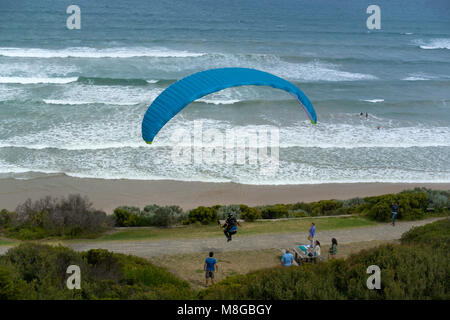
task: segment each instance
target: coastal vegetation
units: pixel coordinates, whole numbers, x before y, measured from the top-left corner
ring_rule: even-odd
[[[450,296],[450,257],[448,253],[450,237],[449,219],[444,219],[425,226],[417,227],[406,233],[402,237],[400,245],[392,244],[385,245],[372,249],[364,250],[345,259],[330,260],[324,263],[303,265],[298,267],[288,268],[277,267],[229,277],[210,288],[199,292],[199,297],[203,299],[220,299],[241,300],[245,299],[280,300],[325,299],[438,299],[448,300]],[[372,265],[377,265],[381,270],[381,290],[368,290],[366,284],[367,277],[366,268]]]
[[[116,226],[121,227],[148,226],[153,226],[166,227],[172,225],[180,224],[187,216],[179,206],[168,206],[148,205],[142,210],[136,207],[125,206],[116,208],[113,214]]]
[[[122,206],[115,209],[112,215],[94,209],[88,199],[79,195],[58,198],[46,197],[34,202],[29,199],[18,206],[14,212],[0,210],[0,234],[10,239],[29,240],[52,238],[68,239],[85,238],[118,239],[158,238],[177,237],[179,233],[184,237],[202,238],[212,236],[219,236],[221,231],[217,226],[218,220],[224,220],[229,212],[246,223],[239,234],[247,234],[300,231],[314,219],[320,217],[330,217],[349,216],[353,219],[337,219],[327,218],[321,221],[321,230],[369,225],[378,222],[388,222],[391,218],[391,204],[398,201],[399,207],[397,220],[417,220],[435,216],[448,216],[450,204],[450,192],[420,188],[396,193],[377,196],[344,200],[324,200],[308,203],[280,204],[250,207],[244,204],[236,205],[217,205],[209,207],[201,206],[187,211],[176,205],[169,206],[147,205],[142,209],[131,206]],[[129,230],[116,230],[111,234],[114,227],[157,227],[157,228]],[[266,221],[272,221],[270,225],[265,224]],[[296,221],[302,217],[302,222]]]
[[[450,237],[449,219],[443,219],[428,225],[415,228],[402,235],[401,244],[389,244],[365,250],[351,255],[346,259],[340,259],[288,268],[276,267],[230,276],[207,289],[195,290],[185,281],[180,279],[165,269],[155,265],[144,259],[128,255],[118,254],[99,249],[94,249],[84,252],[79,252],[60,246],[55,247],[32,243],[25,243],[11,249],[4,255],[0,257],[0,299],[221,299],[242,300],[249,299],[266,300],[290,299],[294,300],[311,299],[449,299],[450,259],[448,248]],[[66,286],[66,267],[73,264],[79,265],[82,275],[81,290],[69,290]],[[378,265],[381,270],[381,290],[370,290],[366,288],[367,275],[366,268],[371,265]]]
[[[391,221],[391,205],[394,201],[399,203],[398,220],[414,220],[423,219],[431,216],[448,214],[450,206],[450,192],[423,188],[417,188],[413,190],[406,190],[396,194],[387,194],[378,196],[361,198],[354,198],[346,200],[323,200],[309,203],[301,202],[290,204],[281,204],[250,207],[244,204],[223,206],[219,205],[208,207],[203,206],[184,212],[178,206],[160,207],[156,205],[148,206],[141,210],[135,207],[119,207],[114,211],[115,219],[115,225],[119,227],[168,225],[176,223],[189,224],[199,223],[204,225],[211,224],[216,224],[218,219],[225,219],[227,213],[232,213],[237,218],[249,222],[262,219],[273,219],[330,216],[349,215],[358,215],[374,221],[383,222]],[[164,220],[164,224],[159,223],[152,219],[157,210],[162,210],[167,218]],[[150,207],[151,210],[145,209]]]
[[[401,242],[402,244],[415,245],[425,245],[431,248],[437,248],[450,249],[450,219],[445,219],[420,227],[414,227],[410,230],[406,232],[402,235]],[[447,256],[450,251],[447,250]]]
[[[14,238],[22,240],[29,240],[46,238],[50,237],[73,238],[78,238],[82,237],[87,238],[97,237],[113,227],[114,223],[113,219],[104,212],[94,209],[88,199],[79,195],[69,195],[68,197],[54,198],[49,196],[33,202],[30,198],[18,206],[14,212],[10,212],[4,209],[0,211],[0,230],[3,235],[10,238]]]
[[[0,299],[85,299],[89,300],[98,299],[191,299],[194,294],[187,282],[178,278],[165,269],[154,265],[146,260],[135,256],[119,254],[100,249],[94,249],[81,253],[62,246],[56,247],[41,244],[25,243],[9,250],[4,256],[0,256]],[[81,290],[69,290],[66,285],[66,280],[69,276],[66,272],[68,265],[76,265],[80,267],[82,277]]]

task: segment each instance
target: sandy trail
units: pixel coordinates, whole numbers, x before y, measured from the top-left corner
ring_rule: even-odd
[[[306,244],[308,234],[304,232],[292,233],[266,234],[247,236],[235,236],[232,242],[227,243],[225,237],[201,239],[171,240],[152,240],[130,241],[92,241],[61,243],[78,251],[85,251],[97,248],[105,249],[119,253],[130,254],[146,258],[165,255],[170,255],[196,253],[213,251],[218,252],[248,250],[280,248],[288,248],[298,244]],[[393,240],[400,239],[401,235],[405,232],[416,226],[421,226],[443,218],[431,218],[426,220],[402,222],[398,222],[394,228],[390,223],[385,223],[375,226],[321,231],[317,230],[316,237],[322,245],[331,243],[331,238],[336,238],[339,243],[351,243],[376,240]],[[0,246],[0,254],[4,254],[10,246]]]

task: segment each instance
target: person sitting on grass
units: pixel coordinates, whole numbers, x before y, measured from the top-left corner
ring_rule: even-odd
[[[337,254],[337,246],[338,244],[336,238],[332,238],[332,244],[329,250],[329,258],[334,259],[335,259],[335,258]]]
[[[214,254],[213,252],[209,252],[209,257],[205,259],[204,268],[206,280],[206,286],[208,286],[208,279],[211,278],[211,282],[213,286],[214,284],[214,275],[215,271],[218,271],[218,267],[217,262],[215,258],[213,258]]]
[[[289,250],[286,250],[285,254],[282,256],[281,261],[281,265],[286,267],[290,267],[292,265],[294,258],[292,254]]]

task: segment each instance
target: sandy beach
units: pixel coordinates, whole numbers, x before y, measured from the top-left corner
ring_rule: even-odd
[[[141,207],[149,204],[168,205],[179,205],[185,209],[189,209],[202,205],[208,206],[218,204],[236,204],[259,205],[281,203],[293,203],[301,201],[307,202],[328,199],[344,199],[398,192],[407,189],[418,187],[425,187],[433,189],[450,190],[450,184],[416,183],[363,183],[329,184],[287,185],[247,185],[231,183],[215,183],[175,181],[163,180],[157,181],[135,180],[112,180],[68,177],[63,175],[26,180],[8,179],[0,179],[0,208],[14,210],[17,205],[29,198],[34,200],[47,195],[58,196],[65,196],[69,194],[79,194],[88,196],[95,208],[103,210],[109,214],[119,205],[131,205]]]

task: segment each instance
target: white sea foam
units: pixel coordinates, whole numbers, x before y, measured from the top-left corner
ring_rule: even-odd
[[[76,47],[60,49],[23,48],[0,48],[0,56],[30,58],[122,58],[145,57],[172,57],[181,58],[202,56],[204,53],[197,53],[179,50],[175,50],[164,48],[147,48],[143,47],[127,48],[123,47],[113,48],[104,48],[104,49],[85,47]]]
[[[342,70],[340,70],[340,66],[328,63],[316,62],[295,64],[284,62],[279,65],[268,69],[268,71],[290,79],[315,82],[313,81],[345,81],[368,80],[374,80],[378,77],[368,74],[358,73],[354,73]]]
[[[263,54],[233,54],[209,53],[194,59],[180,59],[175,62],[168,60],[159,60],[158,63],[152,66],[157,73],[178,73],[183,70],[202,70],[210,68],[235,67],[244,67],[262,70],[290,80],[314,82],[319,81],[347,81],[370,80],[378,79],[375,75],[345,71],[341,65],[328,63],[321,61],[316,61],[297,63],[285,61],[279,55]]]
[[[0,162],[0,172],[18,172],[21,179],[30,171],[62,172],[71,176],[110,179],[132,179],[155,180],[165,179],[186,181],[233,182],[249,184],[269,184],[377,182],[450,182],[450,174],[447,163],[448,150],[434,147],[450,147],[450,129],[446,127],[393,127],[380,118],[383,124],[381,131],[375,128],[375,122],[354,117],[351,124],[324,122],[312,127],[306,120],[280,129],[280,168],[275,177],[259,176],[257,167],[220,164],[215,163],[190,166],[175,164],[171,161],[171,151],[174,144],[171,137],[176,130],[185,129],[191,133],[193,122],[179,115],[164,127],[152,145],[146,145],[142,140],[139,126],[141,119],[135,117],[133,112],[117,115],[113,118],[98,119],[98,123],[75,123],[56,126],[41,132],[35,132],[3,140],[0,144],[0,148],[15,146],[10,152],[23,154],[14,165],[5,166]],[[232,128],[251,131],[257,129],[271,129],[271,126],[254,125],[236,126],[228,122],[203,118],[203,130],[214,128],[223,131]],[[253,149],[259,145],[250,145]],[[416,148],[428,148],[421,151]]]
[[[55,149],[75,151],[76,150],[102,150],[109,149],[132,148],[140,148],[145,146],[142,141],[132,142],[115,142],[85,141],[87,142],[79,141],[68,143],[62,144],[60,143],[56,144],[44,143],[31,144],[11,143],[4,143],[0,142],[0,148],[9,148],[7,147],[23,148],[33,150]]]
[[[211,171],[207,174],[193,171],[183,170],[171,166],[170,170],[160,166],[158,172],[143,172],[131,171],[123,172],[112,170],[86,170],[82,172],[76,172],[68,170],[48,170],[30,166],[0,167],[0,178],[12,178],[24,180],[50,175],[58,175],[62,174],[73,177],[82,178],[110,179],[155,180],[191,181],[202,182],[224,183],[231,182],[252,185],[283,185],[306,184],[351,183],[450,183],[450,173],[438,175],[432,173],[393,169],[363,168],[356,170],[352,168],[347,169],[329,168],[323,169],[309,165],[301,165],[294,169],[283,165],[280,172],[275,177],[267,177],[255,174],[252,170],[245,171],[237,170],[226,170],[222,167]],[[224,177],[219,174],[224,172],[233,172],[233,177]],[[178,176],[173,173],[177,172]]]
[[[79,77],[70,77],[64,78],[56,77],[50,78],[46,77],[42,78],[36,77],[0,77],[0,83],[3,84],[65,84],[77,81]]]
[[[384,102],[384,99],[369,99],[365,100],[362,101],[364,101],[372,103]]]
[[[417,40],[416,41],[416,42],[422,50],[423,49],[427,50],[446,49],[450,49],[450,38],[437,38],[429,41]]]
[[[28,94],[27,93],[23,88],[16,87],[0,86],[0,101],[16,100],[20,97],[24,97]]]
[[[75,100],[68,100],[48,99],[43,99],[43,102],[47,104],[62,105],[78,105],[95,104],[116,105],[120,105],[124,106],[129,105],[135,105],[140,103],[138,102],[128,102],[112,101],[114,100],[109,101],[93,100],[89,101]]]
[[[379,148],[450,147],[450,129],[446,127],[393,127],[386,124],[377,130],[376,123],[369,120],[360,123],[348,124],[321,123],[312,127],[307,121],[290,126],[280,128],[280,140],[279,147],[283,149],[292,148],[349,149],[366,148]],[[17,147],[31,149],[45,149],[54,148],[62,150],[96,150],[130,148],[134,149],[146,147],[141,137],[140,126],[140,118],[134,117],[130,114],[121,114],[120,119],[113,120],[115,124],[109,123],[97,122],[89,124],[68,124],[52,128],[42,132],[31,132],[27,135],[5,139],[0,142],[0,147]],[[191,133],[193,129],[193,122],[180,117],[171,121],[162,129],[156,138],[152,147],[157,148],[171,148],[175,145],[171,138],[173,133],[180,129]],[[274,126],[261,125],[233,126],[228,122],[207,119],[202,120],[203,130],[216,129],[222,132],[232,128],[246,132],[253,132],[257,130],[272,130]],[[210,146],[222,146],[221,141],[217,143]],[[253,148],[261,147],[257,145],[249,145]]]
[[[16,62],[4,62],[0,64],[0,68],[1,72],[0,76],[20,76],[24,77],[28,76],[41,77],[49,77],[53,76],[60,77],[72,73],[72,74],[79,71],[79,67],[66,61],[63,63],[48,62],[44,63],[36,63],[36,61],[31,59],[26,61]]]
[[[423,77],[415,76],[410,76],[405,78],[404,78],[401,80],[410,81],[422,81],[431,80]]]
[[[241,100],[236,99],[224,100],[220,100],[204,99],[200,99],[197,101],[201,101],[208,104],[213,104],[217,105],[226,104],[234,104],[240,102]]]
[[[415,73],[411,74],[407,77],[406,77],[401,80],[408,81],[425,81],[432,80],[438,78],[434,75],[430,75],[425,73]]]
[[[102,86],[78,85],[66,89],[57,96],[50,96],[43,99],[46,104],[74,105],[95,104],[132,106],[134,105],[143,104],[147,105],[157,97],[161,93],[163,89],[157,88],[150,89],[146,88],[138,87],[129,88],[124,86]]]
[[[169,74],[178,73],[184,70],[203,70],[208,68],[231,67],[248,67],[263,70],[291,80],[306,81],[346,81],[369,80],[378,79],[374,75],[343,70],[342,66],[317,60],[308,62],[296,63],[285,61],[280,56],[268,54],[233,54],[211,53],[196,53],[185,51],[179,51],[162,48],[111,48],[99,49],[83,48],[51,49],[23,48],[0,48],[0,56],[35,58],[122,58],[145,57],[159,59],[151,66],[151,70],[157,73]],[[41,70],[36,73],[36,66],[30,74],[54,74],[58,69]],[[65,74],[73,72],[74,66],[65,70],[59,70]],[[146,82],[153,83],[158,82],[153,79]],[[169,58],[181,58],[175,60]]]

